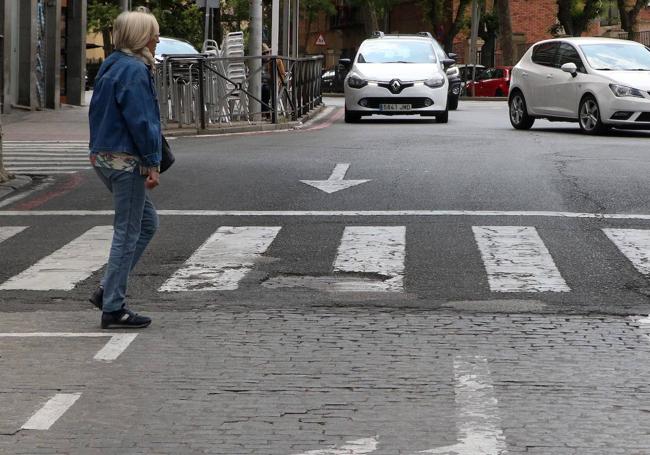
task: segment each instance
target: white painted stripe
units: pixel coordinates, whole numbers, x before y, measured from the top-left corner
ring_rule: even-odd
[[[25,333],[0,333],[0,338],[84,338],[109,337],[109,341],[106,344],[94,357],[95,360],[105,361],[109,362],[116,359],[124,352],[137,336],[137,334],[113,333],[109,334],[105,332],[82,332],[78,333],[66,332],[27,332]]]
[[[32,162],[39,163],[44,162],[46,163],[54,161],[51,157],[39,155],[37,156],[32,156],[22,155],[18,156],[14,155],[4,155],[3,157],[6,163],[13,163]],[[71,162],[87,165],[90,163],[87,157],[72,157],[66,156],[64,157],[56,157],[55,162],[58,163],[64,163],[68,164]]]
[[[80,397],[82,393],[71,393],[69,394],[57,394],[52,398],[38,411],[21,427],[24,430],[48,430]]]
[[[14,168],[6,170],[10,170],[15,173],[20,174],[34,174],[47,173],[48,175],[61,174],[73,174],[83,169],[80,168],[75,170],[60,171],[56,170],[42,170],[44,169],[35,170],[31,168]]]
[[[258,259],[267,249],[281,229],[280,227],[266,227],[252,226],[238,227],[222,226],[196,251],[175,274],[161,286],[160,291],[198,291],[231,290],[238,289],[239,282],[247,274]]]
[[[313,450],[299,454],[297,455],[360,455],[372,453],[376,450],[378,443],[375,438],[365,438],[352,441],[349,441],[345,444],[337,448]]]
[[[50,170],[67,171],[72,171],[89,168],[92,166],[89,164],[85,166],[80,165],[78,166],[58,166],[55,164],[53,164],[49,166],[30,166],[26,167],[6,166],[6,169],[9,171],[16,172],[25,170],[26,171],[46,171]]]
[[[373,274],[379,275],[377,280],[342,281],[334,284],[337,291],[378,291],[399,292],[403,291],[403,281],[405,262],[405,234],[406,230],[404,226],[354,226],[345,228],[334,264],[334,272]]]
[[[21,232],[27,228],[27,226],[0,226],[0,243],[4,241]]]
[[[43,190],[50,186],[54,184],[54,179],[48,178],[41,183],[30,189],[31,190],[21,192],[16,195],[0,201],[0,207],[10,205],[22,199],[26,198],[39,191]]]
[[[70,144],[84,144],[88,145],[88,141],[72,140],[74,141],[58,140],[37,140],[19,141],[7,140],[2,143],[13,144]]]
[[[205,216],[216,217],[220,216],[271,217],[356,217],[394,217],[403,216],[426,217],[452,216],[489,217],[545,217],[579,219],[610,219],[633,220],[650,220],[650,214],[616,214],[542,211],[482,211],[460,210],[372,210],[368,211],[360,210],[356,211],[334,210],[316,211],[265,211],[209,210],[157,210],[158,214],[164,216]],[[0,216],[82,216],[113,215],[113,210],[42,210],[4,211],[0,210]]]
[[[645,275],[650,275],[650,230],[636,229],[602,229],[607,236],[628,259],[639,272]]]
[[[112,226],[96,226],[68,244],[41,260],[25,271],[11,278],[0,286],[0,290],[71,290],[79,282],[87,278],[94,272],[102,267],[107,261],[109,253],[113,230]]]
[[[108,342],[94,357],[95,360],[110,362],[116,359],[124,352],[137,336],[137,334],[117,334],[112,336]]]
[[[490,289],[494,292],[566,292],[570,290],[555,265],[551,256],[534,227],[520,226],[476,226],[472,228],[487,272]]]
[[[501,423],[498,411],[498,403],[488,368],[487,359],[476,356],[457,356],[454,360],[455,394],[455,401],[458,409],[459,435],[459,442],[453,445],[419,452],[425,454],[490,455],[504,455],[507,448],[505,437],[501,428]]]

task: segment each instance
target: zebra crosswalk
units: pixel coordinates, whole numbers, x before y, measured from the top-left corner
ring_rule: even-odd
[[[397,293],[408,292],[405,278],[411,266],[407,254],[408,230],[406,226],[345,226],[341,232],[327,275],[290,274],[270,276],[258,284],[265,288],[289,288],[302,287],[338,292],[364,292]],[[178,264],[160,264],[167,272],[157,292],[232,291],[238,290],[249,274],[266,263],[265,256],[274,245],[284,228],[280,226],[219,226],[195,251],[187,251]],[[553,259],[553,253],[534,226],[480,226],[471,226],[474,252],[481,262],[483,277],[491,292],[507,294],[520,293],[565,293],[573,291]],[[108,260],[113,226],[99,225],[86,230],[68,243],[51,252],[46,252],[30,266],[12,276],[3,276],[0,282],[0,291],[24,290],[39,291],[55,290],[70,291],[99,272]],[[615,246],[618,253],[624,258],[643,276],[650,276],[650,229],[601,228],[598,235]],[[31,226],[0,226],[0,259],[3,246],[9,240],[29,233]],[[290,255],[303,254],[295,251],[280,258],[275,250],[273,261],[293,261]]]
[[[67,174],[90,168],[88,157],[88,141],[3,141],[3,158],[6,169],[10,172],[22,174]]]

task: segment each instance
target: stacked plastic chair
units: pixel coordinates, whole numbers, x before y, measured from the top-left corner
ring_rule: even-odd
[[[237,60],[237,57],[245,57],[245,51],[244,36],[243,32],[232,32],[227,34],[222,45],[222,56],[229,59],[226,68],[226,77],[230,80],[226,82],[226,90],[228,94],[228,99],[229,109],[233,118],[248,120],[248,97],[246,93],[247,87],[247,67],[244,60]]]

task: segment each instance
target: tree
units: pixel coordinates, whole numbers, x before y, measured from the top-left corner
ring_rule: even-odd
[[[306,51],[309,40],[313,21],[317,18],[320,13],[322,12],[329,16],[336,13],[336,8],[331,0],[302,0],[300,4],[306,24],[304,36],[304,43],[303,47]]]
[[[499,39],[501,47],[503,62],[504,65],[510,66],[514,64],[514,56],[511,18],[509,4],[509,0],[495,0],[495,8],[498,16],[499,32]]]
[[[95,33],[102,33],[104,56],[107,57],[112,51],[112,37],[111,37],[113,22],[120,12],[120,8],[117,1],[110,0],[91,0],[88,5],[87,14],[88,31]]]
[[[457,7],[454,14],[454,0],[422,0],[422,6],[429,21],[433,29],[435,38],[441,43],[447,52],[453,52],[453,40],[460,30],[468,26],[467,11],[472,0],[458,0]]]
[[[648,0],[617,0],[617,4],[621,21],[621,27],[629,33],[638,32],[638,16],[642,8],[648,4]]]
[[[590,21],[598,17],[600,13],[601,0],[557,0],[558,10],[558,19],[560,23],[564,28],[566,34],[573,36],[580,36],[583,32],[587,30]]]
[[[201,48],[203,41],[203,14],[196,4],[185,0],[134,0],[131,7],[147,6],[156,17],[159,23],[161,35],[181,38],[190,42],[196,47]],[[121,10],[119,0],[90,0],[88,6],[88,31],[102,34],[104,54],[106,58],[112,51],[112,32],[113,22]]]

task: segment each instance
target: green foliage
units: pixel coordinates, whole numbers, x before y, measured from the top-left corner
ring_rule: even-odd
[[[87,15],[87,21],[88,31],[95,33],[100,33],[107,30],[112,30],[112,25],[115,18],[120,12],[119,4],[117,2],[110,0],[90,0],[88,4]]]
[[[336,14],[336,8],[331,0],[303,0],[299,3],[303,11],[303,16],[310,22],[314,20],[318,15],[319,13],[323,12],[328,15],[332,15]]]

